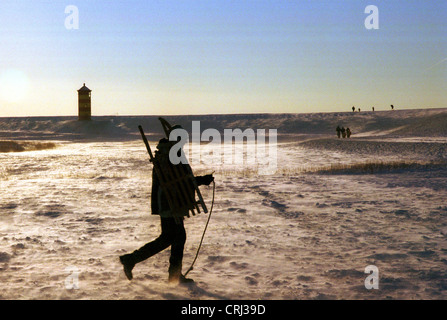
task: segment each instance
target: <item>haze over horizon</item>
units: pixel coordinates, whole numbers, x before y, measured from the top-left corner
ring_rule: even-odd
[[[288,1],[284,0],[236,1],[197,0],[173,1],[85,1],[6,1],[0,3],[0,117],[19,116],[71,116],[77,114],[77,90],[85,83],[92,91],[92,115],[167,115],[249,113],[300,113],[349,111],[352,106],[360,107],[363,111],[387,110],[392,103],[400,109],[447,108],[447,43],[445,35],[447,31],[447,2],[443,1],[325,1]],[[379,11],[379,29],[368,30],[365,26],[367,5],[376,5]],[[65,13],[68,5],[74,5],[78,11],[78,28],[68,29],[66,23],[72,12]]]

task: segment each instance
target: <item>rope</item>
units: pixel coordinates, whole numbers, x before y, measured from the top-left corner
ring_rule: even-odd
[[[215,183],[213,180],[213,189],[212,202],[208,218],[204,229],[200,243],[197,250],[196,255],[191,265],[184,275],[186,277],[188,273],[192,270],[193,270],[193,267],[198,257],[205,234],[210,220],[214,204],[215,194]]]

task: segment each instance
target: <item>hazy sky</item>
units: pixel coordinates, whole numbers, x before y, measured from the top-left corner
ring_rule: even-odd
[[[121,1],[115,0],[87,1],[0,0],[0,116],[77,115],[77,90],[85,83],[92,91],[92,115],[141,115],[277,112],[296,113],[306,112],[349,111],[353,105],[369,111],[373,105],[377,110],[388,109],[390,104],[403,108],[447,107],[447,0],[418,1],[403,0],[308,0],[236,0]],[[375,5],[379,10],[379,30],[368,30],[365,26],[367,5]],[[79,29],[66,29],[66,21],[73,23],[71,12],[65,13],[67,5],[75,5],[79,13]]]

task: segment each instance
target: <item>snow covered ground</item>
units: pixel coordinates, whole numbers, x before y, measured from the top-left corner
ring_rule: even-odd
[[[196,281],[195,286],[179,287],[167,284],[169,249],[135,266],[132,282],[125,278],[117,256],[135,250],[159,235],[159,217],[150,215],[151,166],[144,145],[137,135],[136,124],[141,120],[147,129],[157,121],[134,117],[119,117],[94,121],[86,128],[71,118],[0,118],[0,140],[14,140],[20,145],[32,139],[34,148],[20,152],[0,152],[0,278],[2,299],[386,299],[447,299],[447,140],[446,109],[354,113],[330,113],[298,115],[202,116],[201,120],[211,128],[214,122],[220,128],[278,128],[278,170],[275,174],[258,176],[251,168],[197,165],[193,168],[198,175],[215,171],[216,195],[213,213],[195,269],[188,275]],[[184,272],[193,260],[208,215],[201,214],[184,221],[188,237],[185,249]],[[365,268],[372,264],[378,268],[378,289],[365,289]],[[354,134],[351,139],[336,139],[335,128],[338,124],[350,127]],[[212,196],[212,186],[200,188],[209,208]],[[191,117],[177,118],[187,127]],[[41,143],[53,147],[39,151]],[[147,132],[155,135],[161,126]]]

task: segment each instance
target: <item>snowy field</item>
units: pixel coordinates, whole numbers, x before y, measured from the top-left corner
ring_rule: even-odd
[[[206,174],[215,171],[216,193],[214,209],[199,257],[189,276],[195,280],[195,285],[185,287],[168,285],[167,280],[169,249],[134,267],[132,282],[126,279],[118,259],[119,255],[135,250],[160,235],[159,217],[150,215],[151,165],[136,127],[140,120],[150,136],[162,130],[156,121],[135,117],[116,117],[112,120],[93,121],[84,129],[76,120],[65,118],[0,118],[0,141],[5,151],[16,145],[18,152],[0,152],[0,267],[1,299],[348,299],[447,299],[447,109],[355,113],[330,113],[299,115],[221,116],[202,116],[201,120],[211,127],[214,123],[222,128],[278,128],[278,171],[271,175],[258,175],[249,167],[232,168],[201,165],[192,167],[196,174]],[[202,214],[185,220],[187,239],[183,267],[185,272],[192,262],[208,216]],[[375,265],[378,271],[378,289],[367,289],[365,267]],[[353,132],[351,139],[336,139],[335,128],[338,124],[350,127]],[[207,204],[211,206],[212,186],[202,186],[201,190]],[[180,119],[187,128],[190,116]]]

